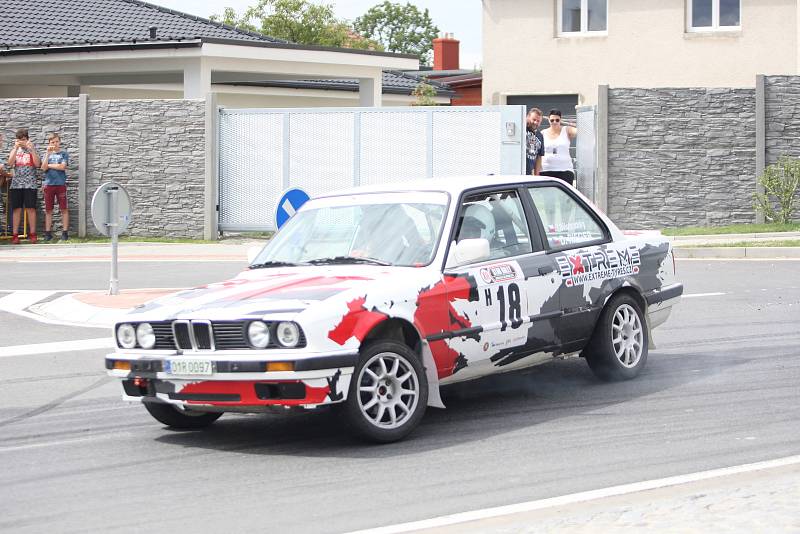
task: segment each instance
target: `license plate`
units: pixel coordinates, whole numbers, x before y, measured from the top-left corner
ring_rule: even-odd
[[[213,372],[213,366],[211,361],[207,360],[166,360],[165,373],[177,375],[211,375]]]

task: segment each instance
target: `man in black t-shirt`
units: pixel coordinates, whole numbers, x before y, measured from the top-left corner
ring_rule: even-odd
[[[539,175],[541,168],[541,159],[544,155],[544,141],[542,135],[538,130],[540,124],[542,119],[542,111],[534,107],[529,110],[526,117],[526,175]]]

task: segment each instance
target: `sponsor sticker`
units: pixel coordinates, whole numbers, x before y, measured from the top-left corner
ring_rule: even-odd
[[[499,264],[482,268],[481,267],[480,274],[485,283],[503,282],[516,279],[517,275],[515,267],[510,264]]]
[[[565,254],[556,258],[561,277],[567,287],[571,287],[593,281],[609,279],[638,274],[640,267],[640,253],[636,245],[631,245],[621,250],[613,249],[600,249],[589,251],[582,251],[575,254]]]

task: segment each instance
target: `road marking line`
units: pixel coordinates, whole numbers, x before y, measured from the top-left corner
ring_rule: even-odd
[[[123,431],[110,435],[105,435],[63,440],[41,443],[35,443],[24,445],[4,447],[0,446],[0,453],[11,452],[45,447],[76,444],[79,443],[84,443],[90,441],[96,441],[112,439],[124,436],[129,436],[134,433],[127,431]]]
[[[685,484],[720,477],[800,464],[800,455],[700,472],[605,488],[556,497],[497,507],[454,514],[418,521],[357,531],[349,534],[392,534],[410,532],[416,530],[444,527],[462,523],[533,511],[644,491]]]
[[[21,311],[34,304],[52,295],[54,291],[30,290],[26,291],[16,291],[4,297],[0,298],[0,310],[11,312]]]
[[[764,262],[787,261],[800,261],[800,258],[749,258],[745,257],[737,258],[730,257],[726,258],[686,258],[676,257],[675,261],[696,261],[700,262],[707,261],[720,261],[739,262],[743,261]]]
[[[41,354],[49,354],[53,353],[105,348],[110,349],[114,347],[113,340],[109,337],[88,339],[53,342],[34,344],[0,347],[0,358]]]
[[[686,294],[683,295],[683,298],[708,297],[706,296],[718,296],[725,295],[728,293],[722,292],[710,292],[708,293]]]

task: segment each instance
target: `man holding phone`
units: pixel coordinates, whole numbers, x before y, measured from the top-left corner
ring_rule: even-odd
[[[9,203],[13,211],[12,220],[12,244],[19,244],[20,240],[18,231],[23,208],[27,216],[28,226],[28,238],[31,243],[37,243],[36,226],[36,211],[37,197],[36,170],[41,164],[40,158],[36,152],[33,143],[29,140],[28,129],[22,128],[15,133],[15,143],[7,159],[8,166],[14,170],[9,193]]]
[[[57,199],[62,220],[62,228],[61,241],[68,241],[69,213],[67,208],[66,187],[66,169],[69,159],[67,151],[61,149],[59,133],[51,133],[48,137],[48,148],[41,164],[41,170],[45,172],[43,190],[45,206],[45,229],[44,242],[52,241],[52,223],[54,203]]]

